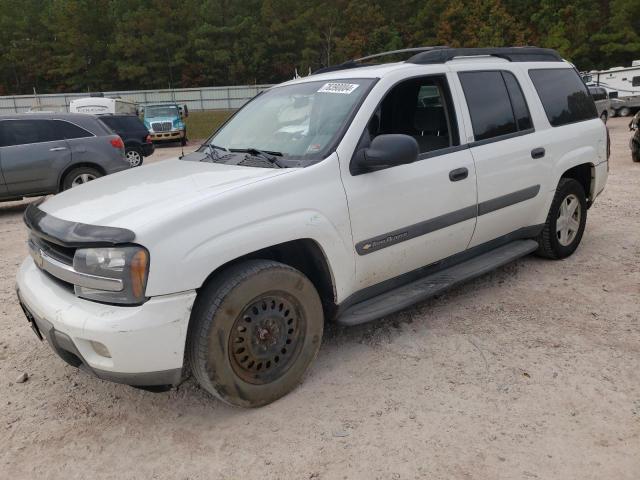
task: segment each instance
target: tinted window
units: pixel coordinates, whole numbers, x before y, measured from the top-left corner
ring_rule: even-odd
[[[529,74],[541,100],[547,116],[551,125],[556,126],[597,118],[597,111],[593,99],[589,94],[586,87],[578,75],[573,69],[566,68],[564,69],[548,69],[530,70]]]
[[[146,130],[146,129],[140,119],[136,116],[124,116],[118,117],[104,116],[99,119],[103,122],[113,130],[116,131],[133,131]]]
[[[92,137],[93,134],[82,128],[76,125],[66,121],[58,120],[54,120],[50,123],[52,123],[56,136],[59,138],[71,139],[80,138]]]
[[[29,144],[53,141],[63,139],[63,137],[56,133],[50,120],[42,120],[31,119],[27,120],[12,120],[0,121],[0,146],[8,146]]]
[[[632,78],[632,86],[636,87],[639,86],[640,86],[640,76],[635,76],[633,77]]]
[[[475,140],[483,140],[511,133],[517,132],[517,127],[513,111],[505,83],[500,72],[496,71],[480,72],[464,72],[459,74],[471,117]]]
[[[519,131],[533,128],[533,126],[528,107],[522,91],[518,82],[514,75],[511,72],[501,72],[507,88],[511,101],[517,125]]]
[[[595,101],[606,100],[607,96],[606,94],[606,90],[604,88],[594,87],[589,87],[589,90],[594,100]]]

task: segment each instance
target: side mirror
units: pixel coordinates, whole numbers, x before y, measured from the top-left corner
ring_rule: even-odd
[[[419,152],[419,147],[417,142],[412,136],[401,134],[385,134],[375,137],[371,143],[370,147],[358,150],[354,156],[351,163],[350,170],[353,175],[360,174],[415,162],[418,158]]]

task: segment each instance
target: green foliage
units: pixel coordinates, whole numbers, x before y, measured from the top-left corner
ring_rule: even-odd
[[[376,52],[420,45],[481,46],[536,45],[554,48],[583,70],[629,64],[631,60],[640,59],[640,0],[220,0],[0,0],[0,94],[31,93],[34,87],[41,93],[64,91],[101,91],[106,90],[205,86],[279,82],[292,77],[296,68],[303,75],[320,67]]]

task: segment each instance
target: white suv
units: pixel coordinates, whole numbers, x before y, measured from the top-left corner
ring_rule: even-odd
[[[25,211],[31,255],[21,266],[17,277],[18,297],[33,327],[63,359],[103,379],[139,386],[177,385],[189,369],[204,389],[228,403],[241,406],[263,406],[295,388],[320,348],[325,320],[351,325],[382,317],[531,252],[559,260],[572,254],[582,239],[588,209],[603,189],[608,175],[608,137],[605,125],[598,119],[594,102],[575,69],[551,50],[524,47],[489,49],[413,48],[407,61],[377,65],[354,61],[273,87],[244,106],[194,154],[103,178],[56,196]]]

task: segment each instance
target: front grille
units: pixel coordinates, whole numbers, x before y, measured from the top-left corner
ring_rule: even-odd
[[[31,235],[29,240],[48,255],[61,262],[72,267],[75,252],[75,248],[61,246],[49,241],[35,235]]]
[[[152,124],[151,122],[151,127],[154,132],[167,132],[172,130],[172,122],[153,122]]]

